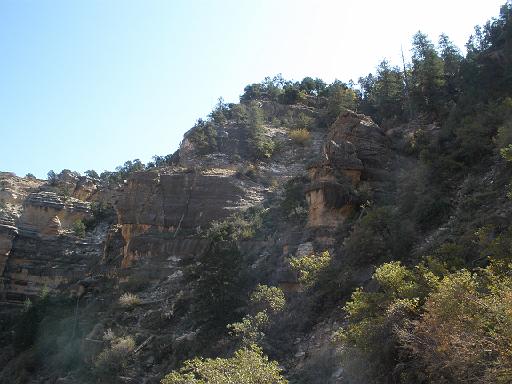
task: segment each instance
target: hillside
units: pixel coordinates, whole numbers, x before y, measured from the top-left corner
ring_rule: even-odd
[[[420,31],[413,38],[413,60],[402,69],[383,61],[375,73],[359,79],[359,87],[339,81],[330,84],[308,77],[297,83],[278,76],[246,86],[238,104],[225,104],[221,99],[210,115],[186,133],[176,154],[154,157],[153,162],[128,161],[113,172],[49,172],[47,181],[0,172],[0,383],[161,383],[168,384],[219,383],[512,383],[512,191],[512,4],[506,3],[497,18],[489,21],[469,39],[466,57],[443,34],[436,46]]]

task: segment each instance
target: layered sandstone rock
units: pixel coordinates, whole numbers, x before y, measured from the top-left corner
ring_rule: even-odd
[[[26,197],[32,192],[38,190],[44,183],[43,181],[31,178],[25,178],[19,177],[12,173],[6,172],[0,172],[0,204],[7,207],[22,204]]]
[[[382,168],[389,160],[390,155],[389,150],[389,140],[385,133],[377,124],[372,121],[370,117],[347,110],[338,117],[331,127],[328,136],[328,140],[338,143],[349,143],[353,145],[357,157],[361,162],[365,170],[372,168]]]
[[[19,178],[12,174],[1,173],[0,178],[1,185],[0,198],[2,205],[0,212],[0,300],[11,302],[22,302],[25,298],[38,294],[44,286],[54,290],[61,283],[86,274],[91,262],[97,262],[101,253],[101,239],[80,240],[70,233],[74,223],[91,217],[90,204],[72,197],[59,196],[51,187],[40,180],[29,178]],[[71,185],[77,181],[71,175],[66,181]]]
[[[13,238],[9,254],[5,261],[2,273],[2,285],[0,289],[0,299],[10,302],[21,302],[27,297],[38,295],[44,287],[51,290],[56,289],[60,284],[79,279],[87,275],[98,262],[101,254],[101,241],[79,240],[72,236],[54,236],[50,238],[41,237],[31,232],[21,231]]]
[[[37,192],[29,195],[23,204],[23,210],[17,224],[19,228],[41,234],[58,234],[59,229],[71,229],[76,221],[85,219],[91,215],[90,208],[90,204],[73,198],[64,198],[58,195],[54,192]]]
[[[322,152],[322,160],[315,163],[308,168],[311,183],[305,192],[309,207],[308,225],[312,227],[328,226],[333,227],[344,222],[359,201],[355,190],[362,179],[375,179],[376,174],[382,175],[382,171],[390,161],[388,139],[383,131],[368,117],[347,110],[339,116],[330,128]]]
[[[170,259],[185,257],[201,252],[205,246],[205,242],[197,238],[189,238],[202,229],[206,229],[212,221],[223,219],[242,207],[252,204],[251,199],[261,199],[261,196],[251,195],[251,191],[239,180],[231,176],[194,172],[173,172],[168,174],[156,172],[142,172],[133,175],[120,193],[115,206],[124,243],[122,265],[126,267],[132,265],[135,260],[148,259],[164,256]]]

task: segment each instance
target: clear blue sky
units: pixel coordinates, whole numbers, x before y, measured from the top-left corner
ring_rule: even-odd
[[[205,117],[221,95],[228,102],[236,102],[245,85],[279,73],[286,78],[299,80],[306,76],[320,77],[329,82],[336,78],[347,81],[369,73],[384,57],[399,65],[400,45],[408,52],[412,34],[418,30],[426,31],[434,41],[444,31],[462,48],[476,24],[480,24],[499,13],[499,7],[505,0],[358,1],[326,0],[220,0],[216,1],[98,0],[0,0],[0,170],[45,177],[49,169],[59,171],[64,168],[80,171],[112,169],[126,160],[138,158],[147,163],[154,154],[166,155],[176,150],[183,135],[199,117]]]

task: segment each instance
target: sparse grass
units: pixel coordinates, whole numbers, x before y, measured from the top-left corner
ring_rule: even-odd
[[[294,143],[299,145],[304,146],[310,143],[311,139],[311,135],[309,131],[304,128],[300,128],[302,129],[297,129],[289,131],[289,136],[290,138]]]
[[[132,293],[125,293],[119,298],[119,302],[121,306],[126,307],[133,307],[141,304],[141,299],[136,295]]]

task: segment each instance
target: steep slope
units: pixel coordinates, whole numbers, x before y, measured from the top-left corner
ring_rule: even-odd
[[[312,131],[310,141],[304,145],[294,143],[288,136],[289,129],[263,125],[264,133],[279,146],[270,159],[256,162],[233,156],[244,151],[236,139],[209,155],[200,155],[186,135],[178,153],[179,161],[172,166],[134,173],[121,185],[102,186],[98,181],[61,174],[53,187],[39,181],[29,182],[11,175],[4,175],[5,182],[25,192],[23,196],[8,202],[8,211],[14,219],[3,227],[3,243],[2,297],[5,303],[22,303],[28,298],[34,300],[44,288],[80,299],[75,315],[82,337],[79,341],[84,359],[93,359],[104,331],[110,327],[117,333],[137,335],[136,341],[144,344],[130,364],[134,377],[160,377],[182,358],[193,355],[180,350],[188,344],[192,351],[203,348],[196,338],[197,331],[186,314],[194,297],[194,283],[187,276],[187,266],[196,263],[209,249],[212,241],[205,235],[212,222],[219,222],[252,207],[264,207],[273,217],[256,231],[267,233],[242,239],[238,245],[252,265],[255,275],[281,287],[293,297],[300,286],[288,263],[288,257],[328,250],[334,255],[338,255],[336,233],[346,220],[354,215],[364,198],[361,188],[375,192],[375,199],[385,199],[398,165],[391,149],[390,140],[382,130],[367,117],[347,111],[342,113],[327,132],[318,127]],[[307,201],[307,210],[297,216],[282,216],[283,187],[290,180],[299,180],[299,200]],[[122,306],[112,304],[121,293],[137,290],[143,306],[125,313]],[[91,202],[114,206],[116,219],[112,226],[100,219],[95,221]],[[243,127],[227,122],[222,127],[228,137],[233,138]],[[94,222],[82,236],[73,231],[75,222]],[[61,190],[68,187],[76,197],[62,195]],[[52,372],[44,370],[38,373],[39,381],[45,377]],[[84,183],[89,183],[90,195],[82,193]],[[78,382],[82,380],[73,375],[68,379]],[[257,108],[270,108],[268,103]],[[137,361],[150,361],[145,366]],[[114,291],[105,291],[109,285]]]

